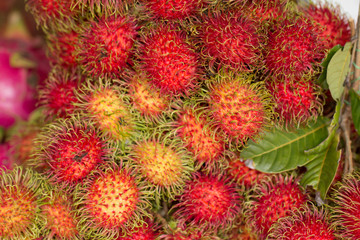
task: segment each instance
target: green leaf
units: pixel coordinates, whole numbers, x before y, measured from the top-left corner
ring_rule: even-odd
[[[291,132],[282,129],[276,128],[269,132],[263,133],[260,140],[257,143],[251,140],[247,144],[246,148],[242,151],[241,156],[244,159],[251,159],[253,162],[256,169],[264,172],[273,173],[277,173],[294,169],[298,167],[306,164],[311,160],[308,154],[304,154],[306,150],[316,147],[328,137],[328,127],[329,119],[325,118],[318,118],[317,121],[305,127],[302,127]]]
[[[313,186],[315,190],[319,191],[322,199],[325,199],[326,195],[331,184],[336,174],[336,173],[341,155],[341,151],[336,150],[339,143],[339,135],[333,131],[333,137],[327,139],[331,139],[330,143],[327,148],[321,149],[321,151],[317,152],[312,151],[310,155],[311,161],[304,166],[308,169],[307,170],[300,182],[304,187],[309,186],[307,185]]]
[[[329,51],[326,57],[322,63],[321,64],[322,68],[323,66],[323,70],[319,78],[318,79],[318,83],[322,88],[327,90],[329,87],[326,81],[327,69],[330,61],[334,55],[338,50],[342,48],[342,46],[340,45],[336,45]]]
[[[352,44],[349,42],[347,43],[346,43],[343,49],[336,52],[332,58],[331,59],[328,65],[326,79],[332,96],[334,100],[339,100],[344,90],[344,85],[343,85],[346,77],[350,69],[350,65],[351,53]]]
[[[349,93],[350,97],[351,107],[352,117],[355,128],[357,131],[359,135],[360,131],[360,96],[352,89],[350,89]]]

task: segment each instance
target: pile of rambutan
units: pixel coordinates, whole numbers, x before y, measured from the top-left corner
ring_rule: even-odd
[[[252,163],[241,157],[247,141],[255,141],[265,132],[279,126],[295,130],[322,115],[327,94],[317,80],[322,70],[322,61],[333,46],[351,41],[349,19],[330,4],[311,3],[299,6],[293,0],[168,0],[25,0],[26,8],[34,17],[39,28],[43,31],[47,54],[51,69],[45,82],[37,87],[37,111],[29,123],[24,123],[6,139],[11,157],[4,157],[4,162],[13,160],[15,164],[4,164],[0,157],[0,239],[9,240],[32,239],[65,239],[69,240],[102,239],[114,240],[127,239],[139,240],[274,239],[360,239],[360,180],[358,175],[348,178],[338,186],[330,210],[316,207],[315,197],[299,184],[298,171],[270,174],[255,170]]]

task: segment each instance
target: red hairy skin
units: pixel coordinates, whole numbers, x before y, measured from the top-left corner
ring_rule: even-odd
[[[234,142],[235,146],[239,146],[245,143],[249,138],[252,139],[258,135],[269,123],[272,113],[272,104],[270,101],[269,94],[266,90],[264,85],[260,82],[256,83],[252,83],[252,75],[241,74],[231,74],[217,75],[212,82],[210,88],[207,99],[211,113],[216,125],[226,134],[230,142]]]
[[[234,71],[245,71],[254,70],[261,58],[262,38],[260,32],[259,34],[257,23],[240,12],[230,11],[232,12],[217,13],[212,16],[205,17],[200,24],[199,37],[201,41],[199,42],[202,47],[201,52],[202,57],[209,61],[209,68],[216,72],[223,67],[228,68]]]
[[[117,240],[156,240],[159,234],[157,231],[157,226],[153,223],[150,221],[148,221],[141,226],[142,227],[137,227],[130,232],[127,236],[117,238]]]
[[[204,0],[179,0],[181,1],[173,0],[143,0],[146,7],[151,13],[155,18],[161,18],[169,20],[183,20],[188,17],[195,14],[205,4]]]
[[[186,95],[197,86],[197,82],[200,74],[197,55],[191,45],[187,42],[185,33],[177,30],[171,25],[160,25],[156,28],[151,30],[147,35],[143,37],[139,55],[141,62],[141,68],[148,73],[150,82],[164,94],[175,95],[184,94]]]
[[[179,137],[183,140],[187,149],[194,154],[196,160],[199,165],[203,165],[204,164],[206,168],[211,169],[215,167],[217,160],[221,157],[224,150],[224,139],[215,131],[208,125],[209,121],[203,116],[198,117],[195,111],[197,111],[190,108],[186,108],[181,112],[176,124],[179,128],[178,133]]]
[[[47,166],[49,168],[48,173],[52,181],[59,182],[65,182],[70,185],[74,185],[81,181],[94,169],[105,160],[105,157],[108,153],[106,141],[102,139],[96,129],[91,124],[74,118],[68,119],[60,119],[46,126],[45,127],[39,137],[39,145],[41,146],[36,154],[35,166],[39,167]]]
[[[47,119],[51,119],[55,117],[60,117],[64,118],[68,117],[75,112],[76,108],[75,104],[79,102],[77,98],[75,93],[80,87],[81,83],[83,80],[80,74],[73,69],[69,71],[59,68],[61,67],[57,67],[52,70],[44,85],[40,87],[39,92],[39,98],[38,105],[44,108],[44,113]]]
[[[301,78],[295,77],[293,78],[282,78],[272,79],[267,82],[267,87],[270,93],[275,101],[276,105],[274,110],[278,113],[279,119],[282,124],[284,122],[288,125],[293,123],[298,124],[304,123],[310,120],[315,118],[321,114],[323,109],[323,100],[320,86],[316,85],[313,81],[313,79]]]
[[[248,197],[249,199],[245,204],[245,208],[244,215],[246,219],[246,223],[255,231],[261,240],[266,238],[271,227],[278,219],[288,216],[296,209],[306,204],[307,198],[298,184],[297,180],[294,180],[292,176],[274,175],[263,180],[254,190],[253,194]]]
[[[216,235],[216,233],[211,231],[205,231],[203,227],[187,225],[184,221],[181,220],[177,222],[177,225],[175,229],[168,228],[166,229],[165,230],[164,234],[160,235],[159,239],[164,240],[220,240]]]
[[[280,18],[286,15],[286,4],[290,1],[288,0],[270,0],[272,1],[264,0],[255,0],[251,1],[248,2],[251,2],[247,5],[245,5],[246,10],[245,10],[255,21],[259,21],[263,24],[267,22],[271,22]]]
[[[84,180],[84,184],[76,189],[74,193],[76,201],[75,206],[78,206],[78,212],[80,216],[79,221],[85,223],[80,231],[85,234],[93,236],[96,239],[115,239],[122,236],[133,234],[136,228],[140,229],[146,225],[146,221],[149,217],[147,210],[150,204],[148,201],[153,193],[152,191],[148,191],[148,189],[136,175],[133,169],[126,166],[119,166],[112,163],[104,165],[91,173],[88,178]]]
[[[317,24],[316,26],[324,45],[325,45],[326,49],[330,49],[335,46],[339,44],[343,46],[346,44],[344,43],[351,41],[351,31],[349,21],[346,15],[341,13],[339,6],[335,7],[328,3],[320,4],[311,4],[306,8],[300,9],[304,12],[305,16],[312,20]]]
[[[268,43],[265,49],[265,63],[266,71],[274,75],[296,76],[300,77],[306,73],[314,73],[321,62],[325,54],[325,48],[317,31],[317,27],[309,20],[302,17],[295,19],[286,19],[278,21],[271,28],[268,35]]]
[[[49,54],[49,59],[54,66],[58,64],[64,67],[69,69],[77,67],[78,63],[76,53],[76,47],[79,43],[79,33],[75,31],[71,30],[72,31],[60,32],[53,33],[47,35]]]
[[[253,187],[261,181],[266,175],[266,174],[256,170],[257,169],[252,169],[246,166],[244,162],[239,158],[235,158],[237,159],[229,159],[229,166],[227,170],[228,174],[235,180],[240,187],[244,187],[245,189],[249,189]]]
[[[332,217],[334,228],[335,226],[337,230],[336,234],[339,239],[346,239],[351,240],[360,239],[360,229],[359,225],[360,213],[360,176],[358,172],[356,172],[351,175],[347,175],[337,186],[337,190],[335,190],[333,199],[332,199],[335,205],[332,209]]]
[[[179,219],[182,219],[191,225],[204,227],[206,229],[216,229],[220,228],[225,229],[231,225],[238,213],[239,215],[241,201],[239,196],[235,189],[235,185],[228,181],[230,180],[220,175],[222,174],[206,175],[195,173],[194,178],[186,183],[184,193],[179,198],[179,202],[173,207],[178,210],[173,214]]]
[[[327,214],[323,210],[319,210],[314,206],[311,208],[307,206],[296,210],[288,217],[280,219],[270,230],[269,235],[267,239],[272,240],[299,240],[303,239],[320,240],[335,240],[334,231],[329,224],[327,220]]]
[[[98,21],[93,20],[89,29],[88,28],[84,29],[81,35],[81,40],[77,50],[79,63],[86,74],[91,76],[105,78],[119,77],[127,66],[128,64],[132,64],[131,58],[133,54],[133,46],[138,34],[137,33],[138,28],[135,22],[131,17],[121,16],[116,17],[114,16],[108,17],[104,16]]]
[[[34,17],[38,26],[40,26],[46,30],[49,28],[66,28],[66,25],[71,23],[75,19],[76,19],[78,14],[80,13],[79,8],[76,7],[72,8],[72,1],[68,0],[26,0],[26,8]]]

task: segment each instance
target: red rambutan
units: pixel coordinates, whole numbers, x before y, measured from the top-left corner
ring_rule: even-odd
[[[254,70],[254,68],[259,62],[261,57],[262,39],[261,34],[258,29],[257,23],[239,12],[235,11],[228,12],[215,12],[213,16],[204,17],[201,22],[199,32],[200,44],[202,47],[201,51],[202,57],[208,61],[210,70],[217,71],[224,67],[236,71],[245,71]]]
[[[305,239],[318,240],[335,240],[334,231],[329,224],[327,220],[327,213],[323,210],[319,210],[314,206],[311,208],[305,205],[303,208],[297,209],[289,216],[281,219],[276,223],[271,228],[267,239],[272,240],[301,240]]]
[[[306,204],[307,198],[302,189],[298,184],[298,181],[291,176],[273,175],[267,178],[264,178],[260,184],[256,186],[252,194],[248,196],[248,201],[245,202],[245,208],[244,215],[246,219],[246,223],[256,232],[260,239],[264,239],[267,237],[269,230],[273,224],[283,217],[289,216],[294,210]]]
[[[44,114],[48,120],[49,119],[59,117],[65,118],[70,116],[74,112],[76,108],[74,104],[79,101],[76,96],[75,93],[80,87],[82,80],[83,82],[82,76],[73,69],[69,72],[67,69],[63,69],[59,67],[54,67],[49,75],[44,85],[40,87],[39,92],[39,97],[38,106],[43,107],[44,109]]]
[[[270,79],[267,83],[267,87],[275,102],[275,106],[274,110],[278,115],[281,123],[291,124],[292,123],[298,124],[306,122],[311,119],[315,118],[321,114],[323,107],[323,100],[320,86],[314,83],[312,79],[307,79],[306,77],[298,78],[300,77],[286,78],[280,77],[276,79]]]
[[[52,61],[53,65],[60,65],[66,68],[74,68],[78,65],[76,53],[76,47],[79,43],[79,32],[72,30],[67,30],[69,31],[51,33],[47,34],[47,41],[49,60]]]
[[[211,115],[217,123],[214,124],[224,131],[230,141],[235,140],[235,145],[243,144],[247,139],[256,137],[269,123],[272,113],[272,104],[270,100],[270,96],[262,82],[252,83],[253,77],[252,75],[244,74],[224,73],[215,76],[210,83],[209,90],[205,97],[209,105]]]
[[[30,169],[24,169],[20,167],[17,167],[11,171],[6,172],[1,169],[0,170],[0,238],[5,240],[20,239],[34,239],[39,236],[40,232],[39,227],[43,225],[40,213],[40,196],[39,192],[40,180],[39,182],[40,176],[35,173]]]
[[[91,235],[97,239],[103,237],[110,238],[119,237],[119,234],[128,234],[136,228],[146,224],[144,219],[149,216],[146,209],[150,206],[148,200],[153,192],[149,191],[136,176],[134,170],[128,167],[111,164],[107,165],[103,165],[101,169],[92,172],[82,185],[77,186],[74,193],[76,201],[75,206],[79,206],[78,212],[80,216],[80,222],[84,222],[84,227],[80,230],[87,235]]]
[[[106,139],[102,139],[99,133],[91,123],[74,116],[74,117],[67,119],[59,119],[45,126],[37,139],[37,143],[39,146],[36,152],[36,157],[33,163],[36,167],[43,168],[41,167],[49,168],[48,173],[50,176],[52,181],[59,182],[65,182],[71,185],[76,184],[84,178],[104,160],[109,151]]]
[[[268,42],[265,48],[266,55],[265,58],[265,66],[267,71],[274,75],[279,75],[279,74],[287,76],[292,75],[296,75],[300,77],[306,73],[315,72],[319,66],[325,54],[325,48],[320,37],[316,26],[309,20],[299,16],[297,19],[284,19],[276,22],[271,28],[268,34]]]
[[[149,74],[149,80],[155,87],[160,89],[162,93],[173,95],[184,94],[189,94],[189,91],[195,88],[199,77],[200,71],[197,55],[192,45],[188,43],[185,33],[175,29],[174,25],[160,25],[155,28],[150,30],[142,39],[142,44],[140,47],[139,57],[141,61],[141,68]]]
[[[68,0],[26,0],[26,9],[33,15],[38,26],[40,26],[46,30],[49,28],[54,28],[58,29],[63,27],[64,29],[72,21],[77,18],[77,16],[80,12],[77,7],[72,7],[72,1]]]
[[[171,1],[165,0],[142,0],[147,8],[155,18],[162,18],[168,20],[172,20],[179,19],[181,20],[194,14],[201,9],[205,1],[203,0],[169,0]]]
[[[233,159],[229,159],[229,166],[227,169],[228,174],[234,179],[239,186],[242,186],[246,188],[244,189],[248,189],[252,188],[262,180],[266,175],[266,174],[256,170],[256,169],[249,168],[239,157]]]
[[[335,205],[332,209],[332,217],[334,225],[338,231],[336,233],[339,239],[347,239],[351,240],[360,239],[360,176],[358,172],[357,172],[350,175],[345,176],[342,181],[337,184],[337,190],[334,191],[334,195],[333,200]]]
[[[316,28],[319,33],[324,45],[325,45],[326,49],[330,49],[335,46],[339,44],[343,46],[351,40],[351,31],[349,21],[346,15],[341,13],[339,6],[335,7],[329,3],[317,4],[312,3],[305,8],[300,9],[304,12],[305,16],[312,20],[317,24],[317,28]]]
[[[114,16],[109,17],[103,16],[99,21],[91,20],[91,26],[83,29],[80,38],[80,42],[77,46],[77,53],[79,64],[87,75],[105,78],[119,77],[127,65],[132,63],[131,60],[133,53],[134,42],[137,37],[137,27],[135,22],[131,17],[121,16],[116,17]]]
[[[165,228],[164,234],[160,235],[159,239],[166,240],[219,240],[219,238],[217,237],[215,232],[211,231],[207,231],[203,228],[199,226],[192,226],[187,224],[182,221],[177,221],[176,227],[174,229],[170,227],[166,229]]]
[[[247,5],[245,5],[245,11],[256,21],[260,21],[261,23],[274,21],[275,20],[286,15],[286,5],[288,4],[289,0],[253,0]]]
[[[176,122],[177,128],[178,126],[177,134],[183,141],[187,149],[194,154],[197,165],[205,165],[206,168],[210,170],[214,168],[217,162],[220,162],[220,159],[224,151],[224,141],[220,135],[209,125],[210,120],[206,118],[209,116],[201,115],[195,110],[190,107],[186,107],[179,113],[179,117]]]
[[[154,223],[149,220],[147,220],[141,227],[137,227],[130,232],[127,236],[117,238],[116,240],[156,240],[159,234],[157,231],[157,227],[158,228]]]
[[[185,222],[195,226],[201,226],[207,229],[218,229],[220,226],[222,230],[224,230],[231,226],[237,214],[239,214],[241,201],[234,184],[230,183],[229,179],[219,174],[206,175],[198,173],[194,173],[194,178],[186,183],[184,193],[179,198],[179,202],[174,207],[176,210],[174,214],[177,219],[184,219]]]

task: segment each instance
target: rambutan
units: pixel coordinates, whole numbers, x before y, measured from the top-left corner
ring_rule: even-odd
[[[111,140],[123,142],[130,139],[136,130],[136,117],[132,107],[129,101],[129,96],[125,94],[120,85],[100,78],[97,83],[92,83],[91,81],[87,81],[81,88],[77,95],[80,103],[77,105],[82,112],[83,116],[95,122],[104,135],[108,136]]]
[[[142,43],[139,50],[139,58],[141,61],[141,69],[148,73],[150,82],[163,93],[172,95],[187,94],[197,86],[200,75],[200,69],[197,55],[192,45],[187,40],[185,33],[176,29],[175,26],[168,24],[169,25],[161,24],[154,28],[150,29],[148,33],[143,36],[141,40]]]
[[[176,226],[173,228],[170,227],[165,229],[164,233],[162,235],[161,234],[159,239],[166,240],[219,240],[219,239],[216,235],[216,233],[212,231],[208,231],[204,230],[204,228],[200,226],[191,226],[180,220],[176,222]]]
[[[76,53],[76,47],[79,43],[79,32],[72,30],[68,30],[60,33],[59,31],[53,33],[49,33],[46,35],[47,39],[48,53],[48,60],[52,61],[53,65],[60,65],[64,67],[69,69],[77,67],[78,63]]]
[[[322,112],[323,106],[323,98],[320,86],[317,85],[312,78],[300,77],[295,77],[290,78],[280,77],[268,80],[267,87],[275,102],[275,106],[274,110],[278,115],[281,123],[291,124],[293,123],[297,124],[304,123],[319,116]]]
[[[307,198],[302,189],[298,184],[298,180],[293,178],[293,176],[272,175],[267,178],[264,178],[260,184],[256,186],[252,194],[248,196],[248,198],[244,205],[245,207],[244,215],[246,219],[246,223],[256,232],[260,239],[264,239],[267,237],[269,230],[273,224],[283,217],[289,216],[294,210],[306,204]]]
[[[248,0],[249,4],[245,5],[245,11],[250,17],[256,21],[261,21],[259,22],[263,24],[267,22],[270,23],[286,15],[286,10],[287,12],[286,5],[288,4],[289,0],[270,0],[272,1],[264,0],[251,0],[253,1],[249,1]]]
[[[169,1],[167,0],[143,0],[145,6],[151,13],[155,18],[162,18],[168,20],[182,20],[189,16],[193,15],[201,9],[204,4],[206,4],[204,0],[182,0],[178,1],[174,0]]]
[[[83,80],[82,76],[74,69],[71,70],[63,69],[60,67],[54,67],[50,73],[44,85],[40,86],[39,90],[39,94],[38,106],[43,107],[44,111],[43,112],[47,119],[50,119],[58,117],[64,118],[68,117],[75,112],[76,108],[74,104],[78,102],[75,92],[80,88],[81,83]]]
[[[132,6],[136,6],[136,5],[134,0],[72,0],[73,2],[73,7],[77,7],[82,10],[84,14],[89,13],[90,13],[94,16],[103,15],[114,15],[114,14],[118,15],[129,14],[129,10]]]
[[[303,17],[294,18],[288,19],[288,18],[280,20],[273,24],[268,34],[268,40],[267,45],[265,48],[265,70],[273,75],[279,75],[279,74],[287,76],[291,75],[295,75],[300,77],[306,73],[315,73],[325,55],[325,48],[320,37],[316,26],[309,20]]]
[[[144,219],[150,217],[146,209],[150,206],[149,199],[153,193],[146,188],[143,182],[138,179],[133,169],[126,166],[120,166],[113,164],[108,164],[101,167],[102,168],[92,172],[82,185],[77,186],[74,193],[76,200],[75,206],[79,207],[80,222],[84,222],[84,226],[81,230],[87,235],[92,235],[96,240],[104,236],[106,239],[119,237],[119,234],[126,235],[136,228],[146,224]]]
[[[150,121],[154,121],[159,120],[161,114],[169,110],[171,103],[169,96],[161,94],[161,92],[157,89],[152,87],[145,73],[138,71],[128,79],[128,85],[127,85],[131,101],[135,109],[137,109],[146,120]]]
[[[345,176],[342,181],[337,184],[337,190],[334,190],[334,194],[333,201],[335,205],[332,209],[332,218],[334,227],[336,227],[337,231],[336,233],[339,239],[347,239],[351,240],[360,239],[360,187],[360,174],[357,172],[350,175]]]
[[[229,175],[233,178],[238,185],[246,189],[248,189],[252,188],[262,180],[266,175],[266,174],[259,171],[255,169],[253,169],[247,166],[245,162],[243,162],[241,158],[237,157],[233,158],[228,159],[229,167],[228,165],[227,171]]]
[[[272,116],[272,105],[269,93],[267,92],[263,82],[253,83],[254,77],[249,74],[222,73],[217,75],[210,81],[208,94],[207,92],[204,96],[209,105],[211,116],[215,121],[215,125],[224,131],[230,141],[234,140],[236,146],[244,143],[247,139],[256,137],[269,123]]]
[[[47,172],[53,182],[65,182],[70,185],[73,185],[81,181],[93,170],[101,163],[103,163],[109,151],[107,143],[107,139],[101,138],[101,135],[91,122],[88,122],[76,116],[68,119],[59,119],[45,126],[36,141],[39,146],[35,154],[36,158],[34,160],[33,165],[39,168],[47,168]]]
[[[33,16],[38,26],[40,26],[47,31],[49,28],[54,29],[66,28],[66,26],[70,24],[74,19],[76,19],[80,12],[78,7],[72,7],[72,1],[66,0],[26,0],[26,10],[30,12]]]
[[[218,173],[216,174],[206,175],[199,173],[195,173],[193,179],[187,181],[182,195],[178,197],[178,203],[173,206],[176,210],[174,216],[178,219],[182,219],[188,224],[196,226],[202,226],[206,229],[216,229],[220,228],[224,230],[230,227],[236,216],[240,211],[240,207],[241,201],[240,196],[236,191],[235,186],[229,179]]]
[[[197,110],[192,108],[188,106],[183,108],[180,112],[179,117],[176,122],[177,130],[177,134],[183,141],[187,149],[194,154],[197,166],[201,166],[203,165],[209,170],[213,169],[221,160],[222,155],[225,150],[224,145],[224,140],[220,134],[213,129],[209,124],[210,120],[206,113],[201,115]]]
[[[144,223],[143,223],[141,227],[137,227],[130,232],[127,236],[119,237],[115,240],[152,240],[159,239],[157,238],[159,234],[157,230],[158,226],[155,225],[152,221],[148,220]]]
[[[129,64],[131,64],[131,57],[133,54],[134,43],[137,37],[137,27],[134,19],[128,16],[112,16],[108,17],[104,16],[97,21],[93,20],[90,26],[83,29],[80,36],[80,42],[77,46],[77,53],[79,64],[87,75],[94,77],[108,78],[119,77],[127,66]]]
[[[73,200],[71,196],[63,190],[57,187],[50,186],[49,184],[45,183],[43,187],[44,205],[41,206],[42,214],[46,221],[45,227],[45,231],[43,231],[43,235],[50,239],[69,239],[78,240],[83,239],[79,234],[78,220],[73,205]]]
[[[304,207],[295,210],[290,216],[283,218],[279,219],[279,221],[273,225],[269,232],[268,239],[279,240],[300,240],[304,239],[319,240],[335,240],[334,230],[333,230],[328,222],[327,217],[327,213],[323,210],[319,210],[315,207],[304,206]]]
[[[306,7],[300,8],[304,13],[306,17],[312,20],[316,23],[316,28],[319,33],[324,45],[326,49],[330,49],[335,46],[339,44],[343,46],[346,44],[344,43],[351,41],[351,31],[349,21],[346,15],[341,13],[339,6],[334,6],[327,2],[322,4],[320,3],[317,4],[313,3]]]
[[[201,56],[208,61],[209,69],[215,72],[222,68],[227,68],[236,71],[247,71],[254,70],[259,63],[261,58],[262,39],[258,24],[250,18],[246,17],[241,11],[232,11],[228,12],[215,12],[212,16],[204,17],[201,21],[199,31],[199,43],[201,46]]]
[[[129,155],[143,178],[155,189],[157,194],[166,196],[172,198],[176,195],[181,194],[186,180],[188,180],[193,170],[193,160],[191,156],[183,146],[179,140],[175,138],[161,137],[159,133],[155,133],[150,136],[145,136],[141,138],[142,140],[133,145],[132,151]]]
[[[18,239],[26,239],[24,238],[33,239],[39,237],[40,231],[39,227],[43,225],[40,213],[40,200],[41,196],[39,194],[40,176],[30,169],[24,169],[21,167],[17,167],[10,171],[6,172],[0,168],[0,238],[5,240]]]

